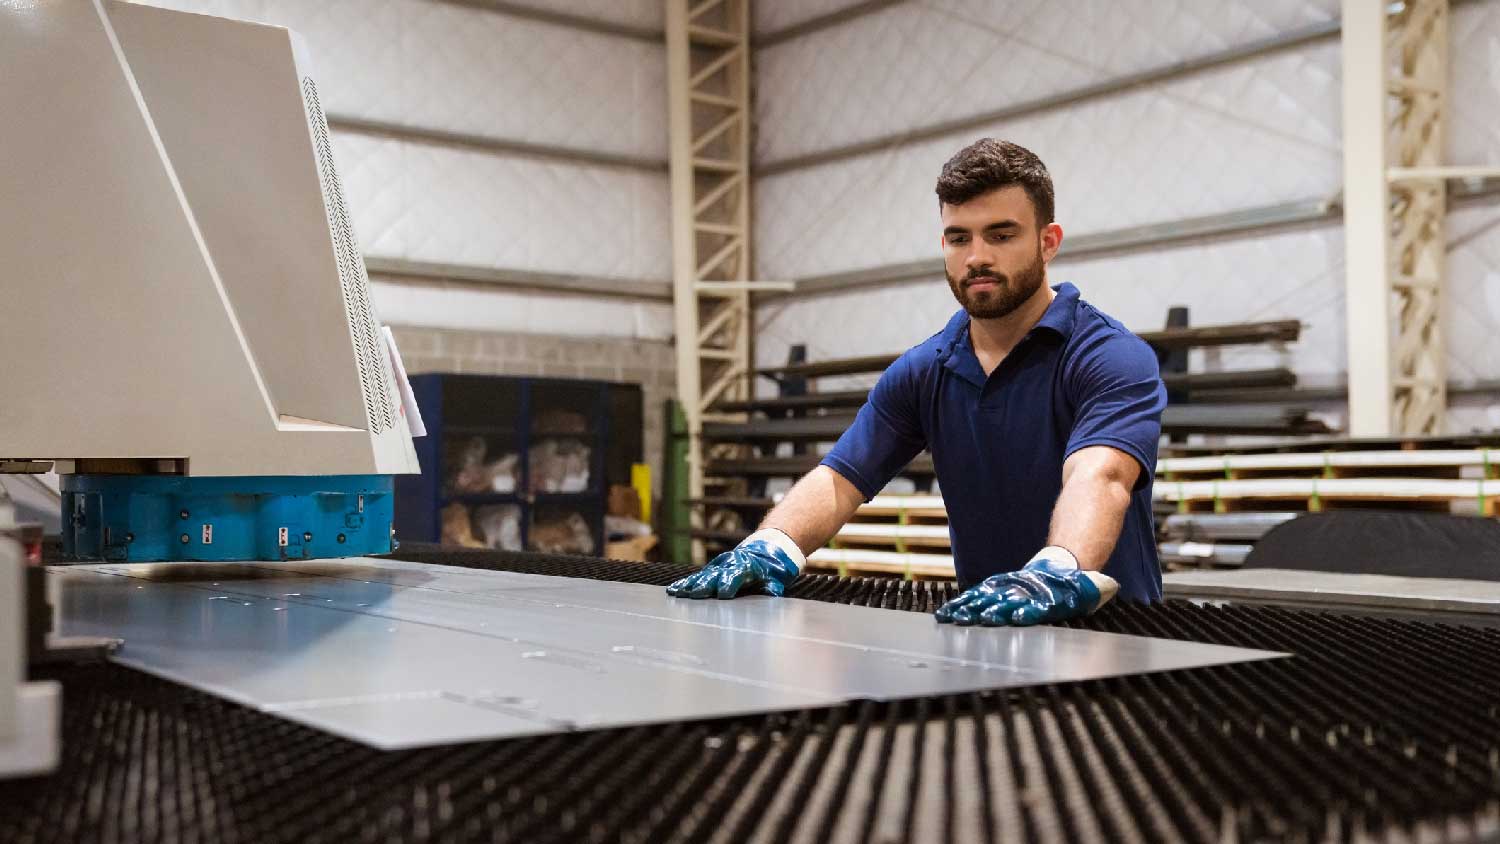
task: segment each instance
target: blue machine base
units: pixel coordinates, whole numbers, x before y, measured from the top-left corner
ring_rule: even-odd
[[[73,475],[62,476],[63,552],[68,559],[123,562],[285,560],[363,556],[393,551],[393,475],[333,476],[199,477],[148,475]]]

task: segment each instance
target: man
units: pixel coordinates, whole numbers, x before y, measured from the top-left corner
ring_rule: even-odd
[[[1053,187],[1045,166],[1033,153],[1012,143],[982,138],[947,161],[937,182],[945,269],[950,289],[962,307],[942,331],[903,354],[881,377],[854,422],[820,464],[793,487],[752,536],[699,571],[667,587],[673,596],[730,598],[742,593],[781,595],[805,565],[805,553],[824,545],[855,512],[924,448],[930,450],[948,513],[957,578],[966,591],[936,612],[939,623],[1026,625],[1074,618],[1092,612],[1118,592],[1137,602],[1160,599],[1161,581],[1152,526],[1151,488],[1165,394],[1155,355],[1146,343],[1081,299],[1074,285],[1047,286],[1046,271],[1064,236],[1054,217]]]

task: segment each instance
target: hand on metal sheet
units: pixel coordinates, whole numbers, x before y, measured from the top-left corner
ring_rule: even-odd
[[[1042,550],[1020,570],[991,576],[940,607],[934,614],[938,622],[961,625],[1006,626],[1027,626],[1076,618],[1091,613],[1115,595],[1119,587],[1116,581],[1101,572],[1082,570],[1073,555],[1064,548],[1050,547]]]
[[[780,597],[797,577],[806,560],[794,542],[783,532],[773,529],[762,529],[744,540],[733,550],[718,555],[702,569],[669,585],[666,590],[671,596],[696,599],[709,598],[730,599],[742,594],[759,594]]]

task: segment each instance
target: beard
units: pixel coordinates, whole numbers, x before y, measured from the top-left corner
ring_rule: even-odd
[[[963,279],[957,279],[945,270],[950,289],[958,302],[973,319],[995,319],[1009,315],[1027,301],[1038,291],[1045,281],[1045,266],[1039,246],[1034,263],[1008,276],[988,267],[972,269]],[[993,289],[974,291],[969,288],[976,279],[993,280],[997,283]]]

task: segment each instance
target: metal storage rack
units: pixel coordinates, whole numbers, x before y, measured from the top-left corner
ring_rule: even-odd
[[[537,520],[577,512],[587,523],[595,555],[603,552],[605,540],[604,520],[610,483],[629,484],[630,465],[642,459],[642,410],[640,386],[599,381],[458,374],[424,374],[410,379],[429,435],[414,440],[423,474],[397,478],[396,537],[410,541],[437,542],[443,538],[443,509],[456,505],[466,508],[475,534],[481,531],[471,520],[481,507],[515,506],[519,517],[518,539],[523,549],[535,548]],[[581,490],[538,490],[532,449],[548,441],[574,442],[589,448],[587,485]],[[508,489],[481,491],[454,488],[455,458],[475,443],[482,443],[483,460],[494,461],[505,455],[516,455]],[[559,412],[582,421],[582,428],[556,425]]]

